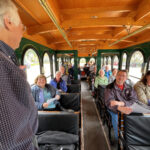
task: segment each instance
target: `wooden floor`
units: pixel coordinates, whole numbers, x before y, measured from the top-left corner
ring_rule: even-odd
[[[82,146],[84,145],[84,148],[81,150],[110,150],[110,148],[108,142],[106,141],[106,137],[105,137],[103,128],[102,128],[100,120],[97,114],[97,113],[96,109],[95,104],[89,90],[88,85],[85,81],[83,81],[81,82],[81,86],[82,104],[82,116],[83,134],[83,138],[84,142]]]

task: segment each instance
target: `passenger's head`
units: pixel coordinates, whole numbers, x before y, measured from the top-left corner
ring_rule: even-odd
[[[56,72],[56,77],[55,77],[57,81],[60,81],[61,76],[61,72],[59,71]]]
[[[99,71],[99,75],[100,77],[104,77],[105,72],[103,71],[105,70],[100,69]]]
[[[150,71],[148,71],[143,77],[141,81],[142,83],[143,81],[143,84],[150,86]]]
[[[60,66],[59,71],[62,73],[60,74],[64,74],[65,70],[64,66]]]
[[[112,71],[113,76],[116,77],[118,71],[115,67]]]
[[[107,64],[105,67],[106,72],[107,71],[109,71],[109,66]]]
[[[119,70],[116,76],[116,83],[119,85],[123,85],[127,79],[127,71],[125,70]]]
[[[24,31],[24,27],[22,23],[21,22],[20,18],[18,14],[18,11],[14,3],[10,0],[0,0],[0,34],[0,40],[4,41],[6,43],[11,47],[14,49],[18,48]]]
[[[34,83],[39,86],[39,87],[44,88],[47,81],[46,82],[46,77],[43,75],[38,75],[36,78]]]

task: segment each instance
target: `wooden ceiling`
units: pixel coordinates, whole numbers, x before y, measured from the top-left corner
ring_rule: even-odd
[[[23,36],[27,38],[49,47],[58,50],[78,50],[79,56],[88,56],[89,54],[96,53],[96,49],[117,49],[124,48],[141,43],[145,42],[150,41],[150,28],[147,28],[139,33],[132,36],[112,46],[110,44],[127,35],[138,30],[148,24],[150,24],[150,0],[86,0],[45,0],[47,5],[58,25],[61,29],[63,31],[63,35],[53,22],[39,1],[41,0],[13,0],[17,5],[21,17],[23,22],[27,27],[27,31]],[[68,44],[64,38],[64,36],[68,40]]]

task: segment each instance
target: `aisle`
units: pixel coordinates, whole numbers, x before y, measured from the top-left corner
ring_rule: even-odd
[[[110,150],[106,141],[102,127],[100,124],[100,122],[96,111],[94,102],[89,90],[88,89],[88,84],[84,81],[81,82],[81,86],[82,104],[82,109],[83,117],[82,115],[83,122],[83,126],[84,150]]]

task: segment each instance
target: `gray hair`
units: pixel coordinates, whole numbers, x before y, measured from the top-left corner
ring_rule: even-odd
[[[60,71],[56,71],[56,74],[59,74],[57,73],[61,74],[61,72]]]
[[[4,27],[4,17],[7,13],[9,15],[10,19],[10,21],[14,23],[16,26],[19,25],[20,19],[18,12],[18,10],[14,3],[10,0],[0,0],[0,27]]]

